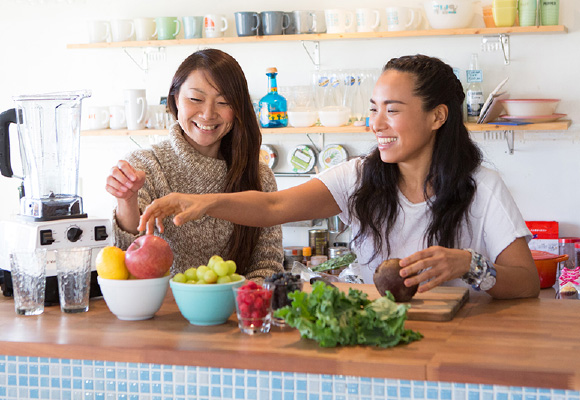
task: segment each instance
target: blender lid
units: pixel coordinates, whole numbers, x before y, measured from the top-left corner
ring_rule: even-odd
[[[59,92],[55,92],[42,94],[24,95],[14,96],[11,98],[15,101],[27,101],[50,100],[72,101],[79,100],[92,96],[92,91],[88,89],[84,90],[71,91]]]

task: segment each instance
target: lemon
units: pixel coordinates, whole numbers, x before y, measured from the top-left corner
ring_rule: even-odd
[[[96,259],[96,267],[98,275],[105,279],[125,280],[129,278],[129,272],[125,265],[125,252],[116,246],[107,246],[100,250]]]

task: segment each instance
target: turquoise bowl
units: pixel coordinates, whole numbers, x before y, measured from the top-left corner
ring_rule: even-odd
[[[232,288],[242,286],[245,281],[245,277],[242,280],[230,283],[216,284],[191,284],[175,282],[170,279],[170,286],[172,290],[174,298],[181,313],[191,324],[204,326],[224,324],[235,310],[235,303],[234,294]]]

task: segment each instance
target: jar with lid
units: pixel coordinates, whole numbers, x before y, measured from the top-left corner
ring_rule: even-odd
[[[302,247],[300,246],[285,246],[284,249],[284,270],[289,271],[293,268],[294,261],[301,262],[303,258]]]
[[[309,266],[311,258],[312,252],[312,251],[311,247],[307,246],[308,247],[303,247],[302,252],[303,255],[302,264]]]
[[[329,242],[329,233],[327,229],[310,229],[309,232],[309,245],[312,250],[312,255],[327,255]]]
[[[569,256],[567,261],[561,262],[559,266],[559,272],[562,267],[566,267],[570,269],[574,269],[578,264],[578,260],[576,254],[575,244],[580,242],[580,237],[562,237],[558,239],[559,247],[559,255],[567,254]]]

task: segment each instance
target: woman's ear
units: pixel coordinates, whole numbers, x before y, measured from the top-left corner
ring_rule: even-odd
[[[433,114],[434,118],[433,123],[433,130],[437,130],[438,129],[446,122],[448,115],[448,108],[445,104],[441,104],[439,105],[433,109]]]

